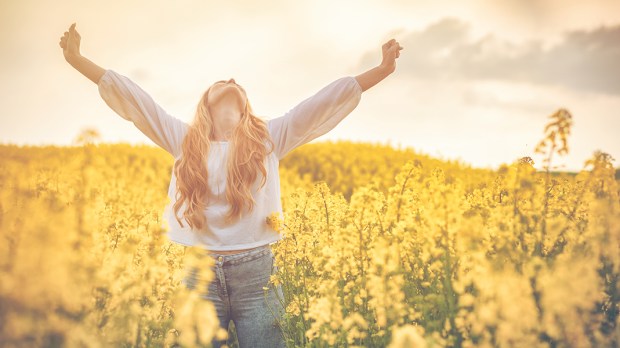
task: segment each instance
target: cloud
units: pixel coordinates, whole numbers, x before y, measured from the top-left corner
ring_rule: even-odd
[[[432,79],[495,80],[507,82],[521,82],[537,84],[562,86],[574,90],[619,95],[620,91],[620,25],[604,26],[591,30],[578,30],[565,32],[560,42],[548,48],[544,48],[544,42],[533,40],[516,44],[501,39],[492,34],[476,39],[470,38],[470,23],[454,18],[445,18],[430,25],[423,30],[406,33],[398,40],[404,48],[397,63],[400,74],[409,75],[417,79]],[[362,63],[367,66],[374,59],[374,53],[364,56]]]

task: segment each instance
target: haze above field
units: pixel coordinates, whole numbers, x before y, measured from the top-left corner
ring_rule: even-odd
[[[620,1],[541,0],[536,2],[479,0],[466,2],[430,1],[238,1],[225,3],[212,1],[122,1],[90,2],[63,0],[52,2],[6,1],[0,2],[0,104],[3,110],[0,120],[0,143],[69,145],[84,126],[98,128],[105,142],[153,143],[132,125],[112,112],[99,97],[96,86],[71,68],[64,60],[57,40],[73,21],[82,36],[82,53],[102,66],[129,76],[171,114],[190,123],[199,97],[212,82],[232,77],[245,88],[256,113],[267,118],[277,117],[330,82],[342,76],[358,74],[381,62],[380,44],[394,37],[404,46],[395,74],[365,93],[358,108],[331,132],[316,140],[345,139],[398,145],[445,159],[459,159],[478,167],[497,166],[523,156],[533,156],[539,169],[543,161],[532,152],[542,136],[548,115],[565,106],[574,116],[573,131],[569,139],[570,155],[555,162],[577,171],[596,149],[601,149],[620,161],[620,116]]]

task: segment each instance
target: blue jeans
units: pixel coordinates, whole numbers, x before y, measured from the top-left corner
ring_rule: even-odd
[[[244,252],[229,255],[206,251],[205,252],[216,260],[211,269],[215,277],[202,297],[212,302],[215,306],[221,327],[227,330],[231,319],[234,323],[240,348],[249,347],[286,347],[279,323],[285,310],[279,300],[284,300],[280,284],[276,287],[268,283],[271,275],[277,271],[271,246],[267,244]],[[196,281],[195,276],[196,270],[192,268],[184,280],[184,284],[190,289],[194,289]],[[214,340],[213,347],[219,347],[227,342]],[[266,292],[263,287],[269,288]]]

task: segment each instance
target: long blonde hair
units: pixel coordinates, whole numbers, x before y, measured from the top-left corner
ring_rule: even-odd
[[[181,158],[174,163],[174,172],[177,178],[176,185],[176,201],[173,207],[175,217],[183,228],[183,224],[177,214],[184,202],[188,203],[182,216],[193,230],[201,231],[207,222],[204,210],[208,203],[210,192],[208,181],[208,155],[214,133],[214,122],[208,108],[209,104],[209,92],[216,82],[204,93],[198,105],[194,119],[183,140]],[[252,195],[251,188],[257,178],[259,170],[262,175],[262,180],[259,188],[265,186],[267,173],[264,161],[265,157],[273,151],[274,144],[269,134],[266,121],[254,115],[246,95],[245,106],[243,114],[238,124],[234,129],[228,145],[226,189],[226,199],[231,206],[225,218],[227,223],[237,219],[242,215],[244,206],[250,211],[254,208],[255,201]],[[268,150],[266,146],[267,142],[271,145]],[[245,91],[240,87],[245,96]]]

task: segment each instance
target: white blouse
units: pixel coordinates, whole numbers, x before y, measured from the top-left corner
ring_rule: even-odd
[[[267,174],[265,186],[258,190],[262,177],[260,172],[252,188],[252,193],[256,203],[253,210],[231,224],[225,224],[224,217],[230,206],[225,197],[226,179],[226,158],[229,148],[228,141],[211,141],[208,165],[209,185],[214,197],[204,211],[207,223],[202,234],[192,230],[182,216],[185,204],[180,209],[178,215],[183,222],[184,227],[180,226],[174,215],[173,207],[176,197],[176,177],[173,169],[168,191],[169,203],[165,206],[162,227],[171,241],[188,246],[199,245],[206,249],[216,251],[247,249],[275,242],[284,237],[271,228],[265,221],[268,216],[275,212],[283,219],[281,200],[279,170],[279,160],[295,148],[307,143],[331,130],[359,104],[363,90],[354,77],[348,76],[334,81],[281,116],[267,121],[269,133],[275,144],[274,151],[265,158]],[[142,89],[127,77],[107,69],[98,84],[99,93],[108,106],[124,119],[133,122],[135,126],[155,143],[171,154],[177,160],[182,156],[182,141],[190,125],[170,115],[163,109]]]

